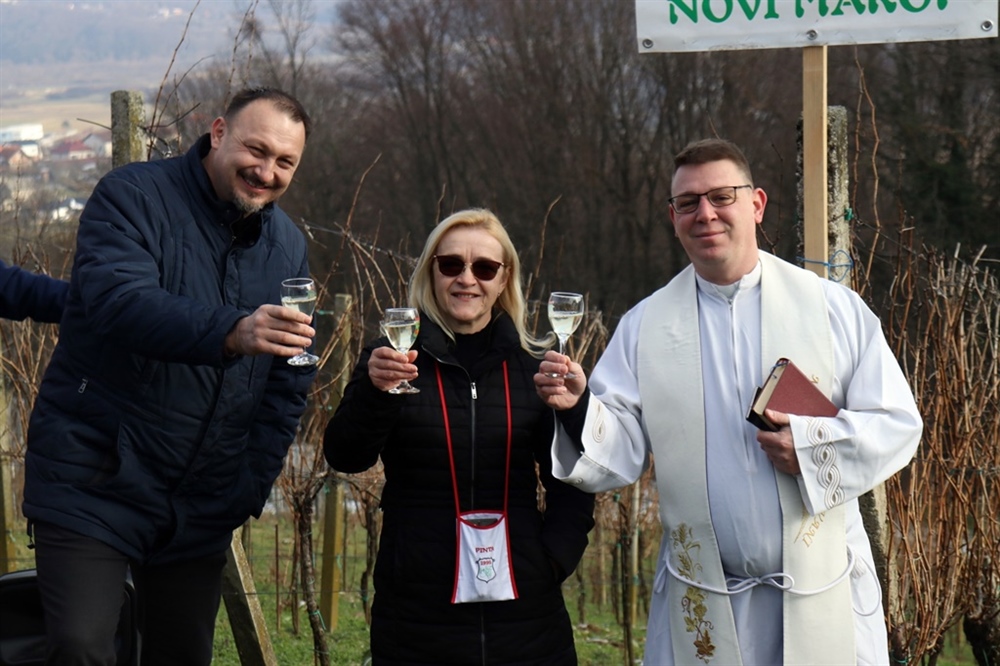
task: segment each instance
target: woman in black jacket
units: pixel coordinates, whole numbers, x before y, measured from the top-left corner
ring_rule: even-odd
[[[420,331],[415,346],[406,354],[395,352],[383,337],[366,347],[324,438],[325,456],[332,467],[347,474],[365,471],[382,458],[386,481],[381,500],[383,524],[374,578],[376,593],[372,610],[371,647],[374,664],[486,664],[559,665],[576,663],[572,629],[559,585],[579,564],[593,523],[593,497],[551,477],[552,413],[537,395],[532,379],[546,345],[527,334],[518,255],[500,222],[490,211],[475,209],[458,212],[441,222],[430,234],[410,282],[410,304],[421,311]],[[406,378],[421,392],[398,396],[386,392]]]

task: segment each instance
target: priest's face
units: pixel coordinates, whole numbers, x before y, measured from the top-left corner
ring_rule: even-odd
[[[735,164],[727,159],[703,164],[686,165],[678,168],[672,182],[672,203],[669,212],[675,232],[700,276],[716,284],[732,284],[754,269],[758,260],[756,229],[762,220],[767,198],[763,190],[751,186],[749,177]]]

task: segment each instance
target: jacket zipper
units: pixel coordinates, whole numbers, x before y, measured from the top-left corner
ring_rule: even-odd
[[[485,635],[485,621],[483,604],[478,604],[479,608],[480,637],[481,643],[481,662],[484,666],[488,666],[487,657]]]
[[[478,396],[475,382],[470,381],[472,402],[471,403],[470,451],[471,461],[470,509],[475,508],[476,450],[476,403]]]
[[[470,382],[471,408],[470,447],[471,463],[470,509],[475,507],[475,483],[476,419],[476,403],[478,399],[478,392],[476,384],[471,378],[467,370],[461,365],[444,361],[428,351],[429,355],[442,365],[447,365],[457,367],[465,373]],[[481,604],[476,604],[479,608],[479,619],[481,663],[486,666],[487,660],[484,611]]]
[[[471,462],[470,502],[469,509],[475,508],[475,462],[476,440],[476,402],[478,398],[478,393],[476,385],[466,369],[459,364],[445,361],[423,347],[421,349],[427,352],[435,361],[442,365],[455,367],[461,370],[469,380],[470,384],[470,391],[472,400],[471,405],[470,450]]]

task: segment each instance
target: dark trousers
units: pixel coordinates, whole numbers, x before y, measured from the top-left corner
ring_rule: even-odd
[[[154,566],[138,564],[103,542],[51,524],[34,523],[34,534],[37,576],[45,616],[48,645],[46,663],[61,666],[102,666],[115,664],[114,638],[122,605],[124,584],[129,568],[136,589],[137,623],[141,633],[141,666],[208,666],[211,662],[215,622],[221,600],[221,572],[226,560],[224,552],[199,559]]]

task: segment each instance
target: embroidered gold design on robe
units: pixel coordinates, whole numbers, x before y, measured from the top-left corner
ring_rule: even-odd
[[[715,646],[712,641],[711,630],[715,628],[710,619],[706,618],[708,609],[705,603],[706,592],[689,585],[681,601],[681,608],[684,614],[684,622],[687,633],[695,633],[694,644],[697,658],[707,664],[714,655]],[[671,532],[672,548],[677,557],[679,573],[688,580],[696,581],[701,568],[694,551],[700,551],[701,546],[700,542],[693,540],[691,531],[685,523],[681,523],[677,529]]]

